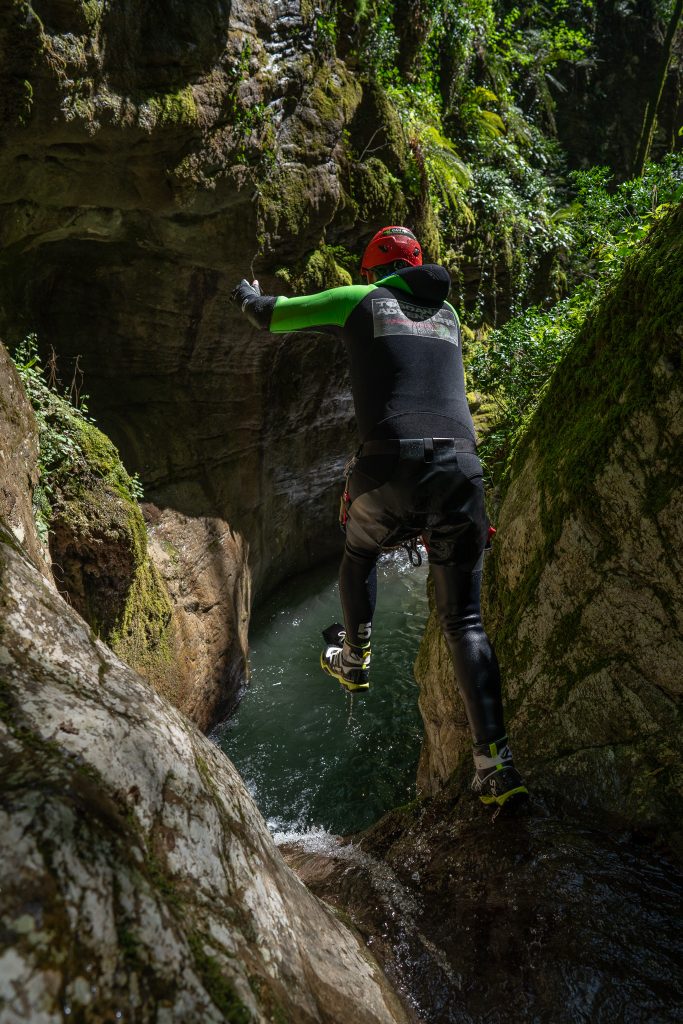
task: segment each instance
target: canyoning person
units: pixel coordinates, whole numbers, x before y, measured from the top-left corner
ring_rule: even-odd
[[[351,692],[369,689],[371,629],[376,599],[376,562],[382,550],[423,534],[426,541],[438,612],[473,735],[475,771],[472,789],[484,803],[501,805],[528,792],[514,764],[505,732],[498,662],[481,622],[480,595],[483,556],[488,533],[481,465],[477,456],[474,426],[466,399],[459,319],[449,302],[450,276],[442,265],[423,265],[421,246],[412,231],[399,225],[380,229],[368,244],[360,267],[365,284],[339,287],[311,295],[291,298],[261,295],[257,284],[243,279],[231,295],[254,326],[274,332],[317,331],[334,333],[343,340],[349,359],[354,404],[361,445],[347,467],[345,545],[339,577],[344,626],[321,653],[321,667]]]

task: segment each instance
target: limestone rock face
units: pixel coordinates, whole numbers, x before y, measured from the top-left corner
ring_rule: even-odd
[[[354,247],[382,221],[398,222],[408,214],[399,179],[403,162],[400,133],[388,124],[382,151],[359,158],[379,128],[376,98],[319,42],[315,6],[296,0],[256,3],[252,0],[103,4],[43,0],[37,5],[14,3],[0,33],[0,94],[0,323],[12,343],[33,329],[46,349],[53,344],[66,376],[79,353],[93,416],[118,447],[129,472],[140,472],[148,500],[186,515],[222,519],[247,539],[257,588],[267,589],[288,573],[317,563],[341,544],[334,526],[344,456],[354,446],[353,416],[344,353],[328,336],[275,337],[251,329],[228,296],[242,276],[258,276],[265,291],[283,293],[289,269],[327,243]]]
[[[8,1024],[46,1024],[69,1015],[86,1021],[125,1019],[138,1022],[236,1022],[286,1020],[301,1022],[388,1024],[406,1019],[377,965],[358,939],[307,891],[285,865],[249,795],[226,757],[102,643],[28,562],[4,526],[0,535],[0,754],[3,782],[0,810],[0,857],[4,866],[0,899],[0,1017]]]
[[[207,731],[231,712],[247,677],[248,629],[251,601],[248,552],[243,539],[221,520],[189,518],[166,508],[162,513],[147,504],[144,508],[149,527],[149,552],[166,585],[173,607],[173,633],[171,644],[170,666],[156,688],[203,730]]]
[[[0,343],[0,515],[11,529],[15,537],[44,576],[51,581],[50,556],[46,544],[42,543],[37,533],[32,508],[32,495],[39,478],[38,463],[38,429],[34,414],[25,396],[21,381],[6,349]]]
[[[487,576],[486,622],[501,661],[509,731],[515,753],[538,792],[562,794],[562,798],[615,813],[673,840],[680,823],[681,774],[678,744],[681,687],[683,679],[683,566],[677,537],[683,497],[683,375],[680,368],[683,333],[683,210],[679,207],[657,226],[592,316],[556,372],[547,393],[516,449]],[[443,735],[443,720],[457,706],[452,673],[438,674],[436,667],[447,663],[443,643],[432,621],[420,661],[425,690],[421,701],[439,709],[426,723],[427,739],[422,761],[422,789],[435,792],[467,753],[469,739],[464,732]]]

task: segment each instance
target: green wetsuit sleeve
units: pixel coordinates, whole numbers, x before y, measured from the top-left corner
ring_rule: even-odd
[[[283,333],[300,330],[312,330],[329,326],[343,327],[352,311],[376,286],[373,284],[344,286],[310,295],[291,298],[279,296],[275,304],[270,321],[269,330],[275,333]]]

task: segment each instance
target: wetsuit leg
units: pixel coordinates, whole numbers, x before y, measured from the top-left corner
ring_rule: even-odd
[[[498,661],[482,624],[480,608],[481,571],[464,571],[453,566],[432,563],[430,567],[435,587],[436,607],[454,666],[458,686],[463,699],[474,743],[491,742],[504,736],[505,732]]]
[[[384,509],[383,486],[391,475],[398,461],[395,456],[363,458],[358,461],[350,480],[351,503],[346,530],[347,539],[339,575],[340,596],[348,644],[352,646],[366,645],[370,639],[371,624],[376,604],[377,588],[376,562],[381,552],[383,539],[387,536],[394,524],[393,516]]]
[[[339,589],[347,640],[351,646],[361,646],[369,642],[371,624],[375,609],[377,589],[377,576],[376,563],[379,552],[355,552],[351,554],[347,547],[342,560],[339,576]]]
[[[480,464],[476,455],[457,453],[459,477],[453,476],[455,491],[443,507],[444,515],[435,517],[430,534],[430,567],[435,586],[436,607],[455,670],[458,686],[461,693],[475,744],[498,740],[505,735],[500,674],[497,658],[482,624],[480,602],[483,555],[488,528]]]

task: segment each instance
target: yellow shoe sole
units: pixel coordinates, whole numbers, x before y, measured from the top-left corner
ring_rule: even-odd
[[[519,786],[510,790],[498,797],[490,796],[480,796],[479,799],[485,805],[496,804],[501,807],[512,797],[519,796],[528,797],[528,789],[524,786]]]
[[[342,676],[333,672],[325,662],[321,652],[320,659],[320,664],[323,671],[332,678],[337,680],[346,689],[350,692],[354,692],[360,690],[369,690],[369,682],[359,684],[353,683],[347,680]]]

